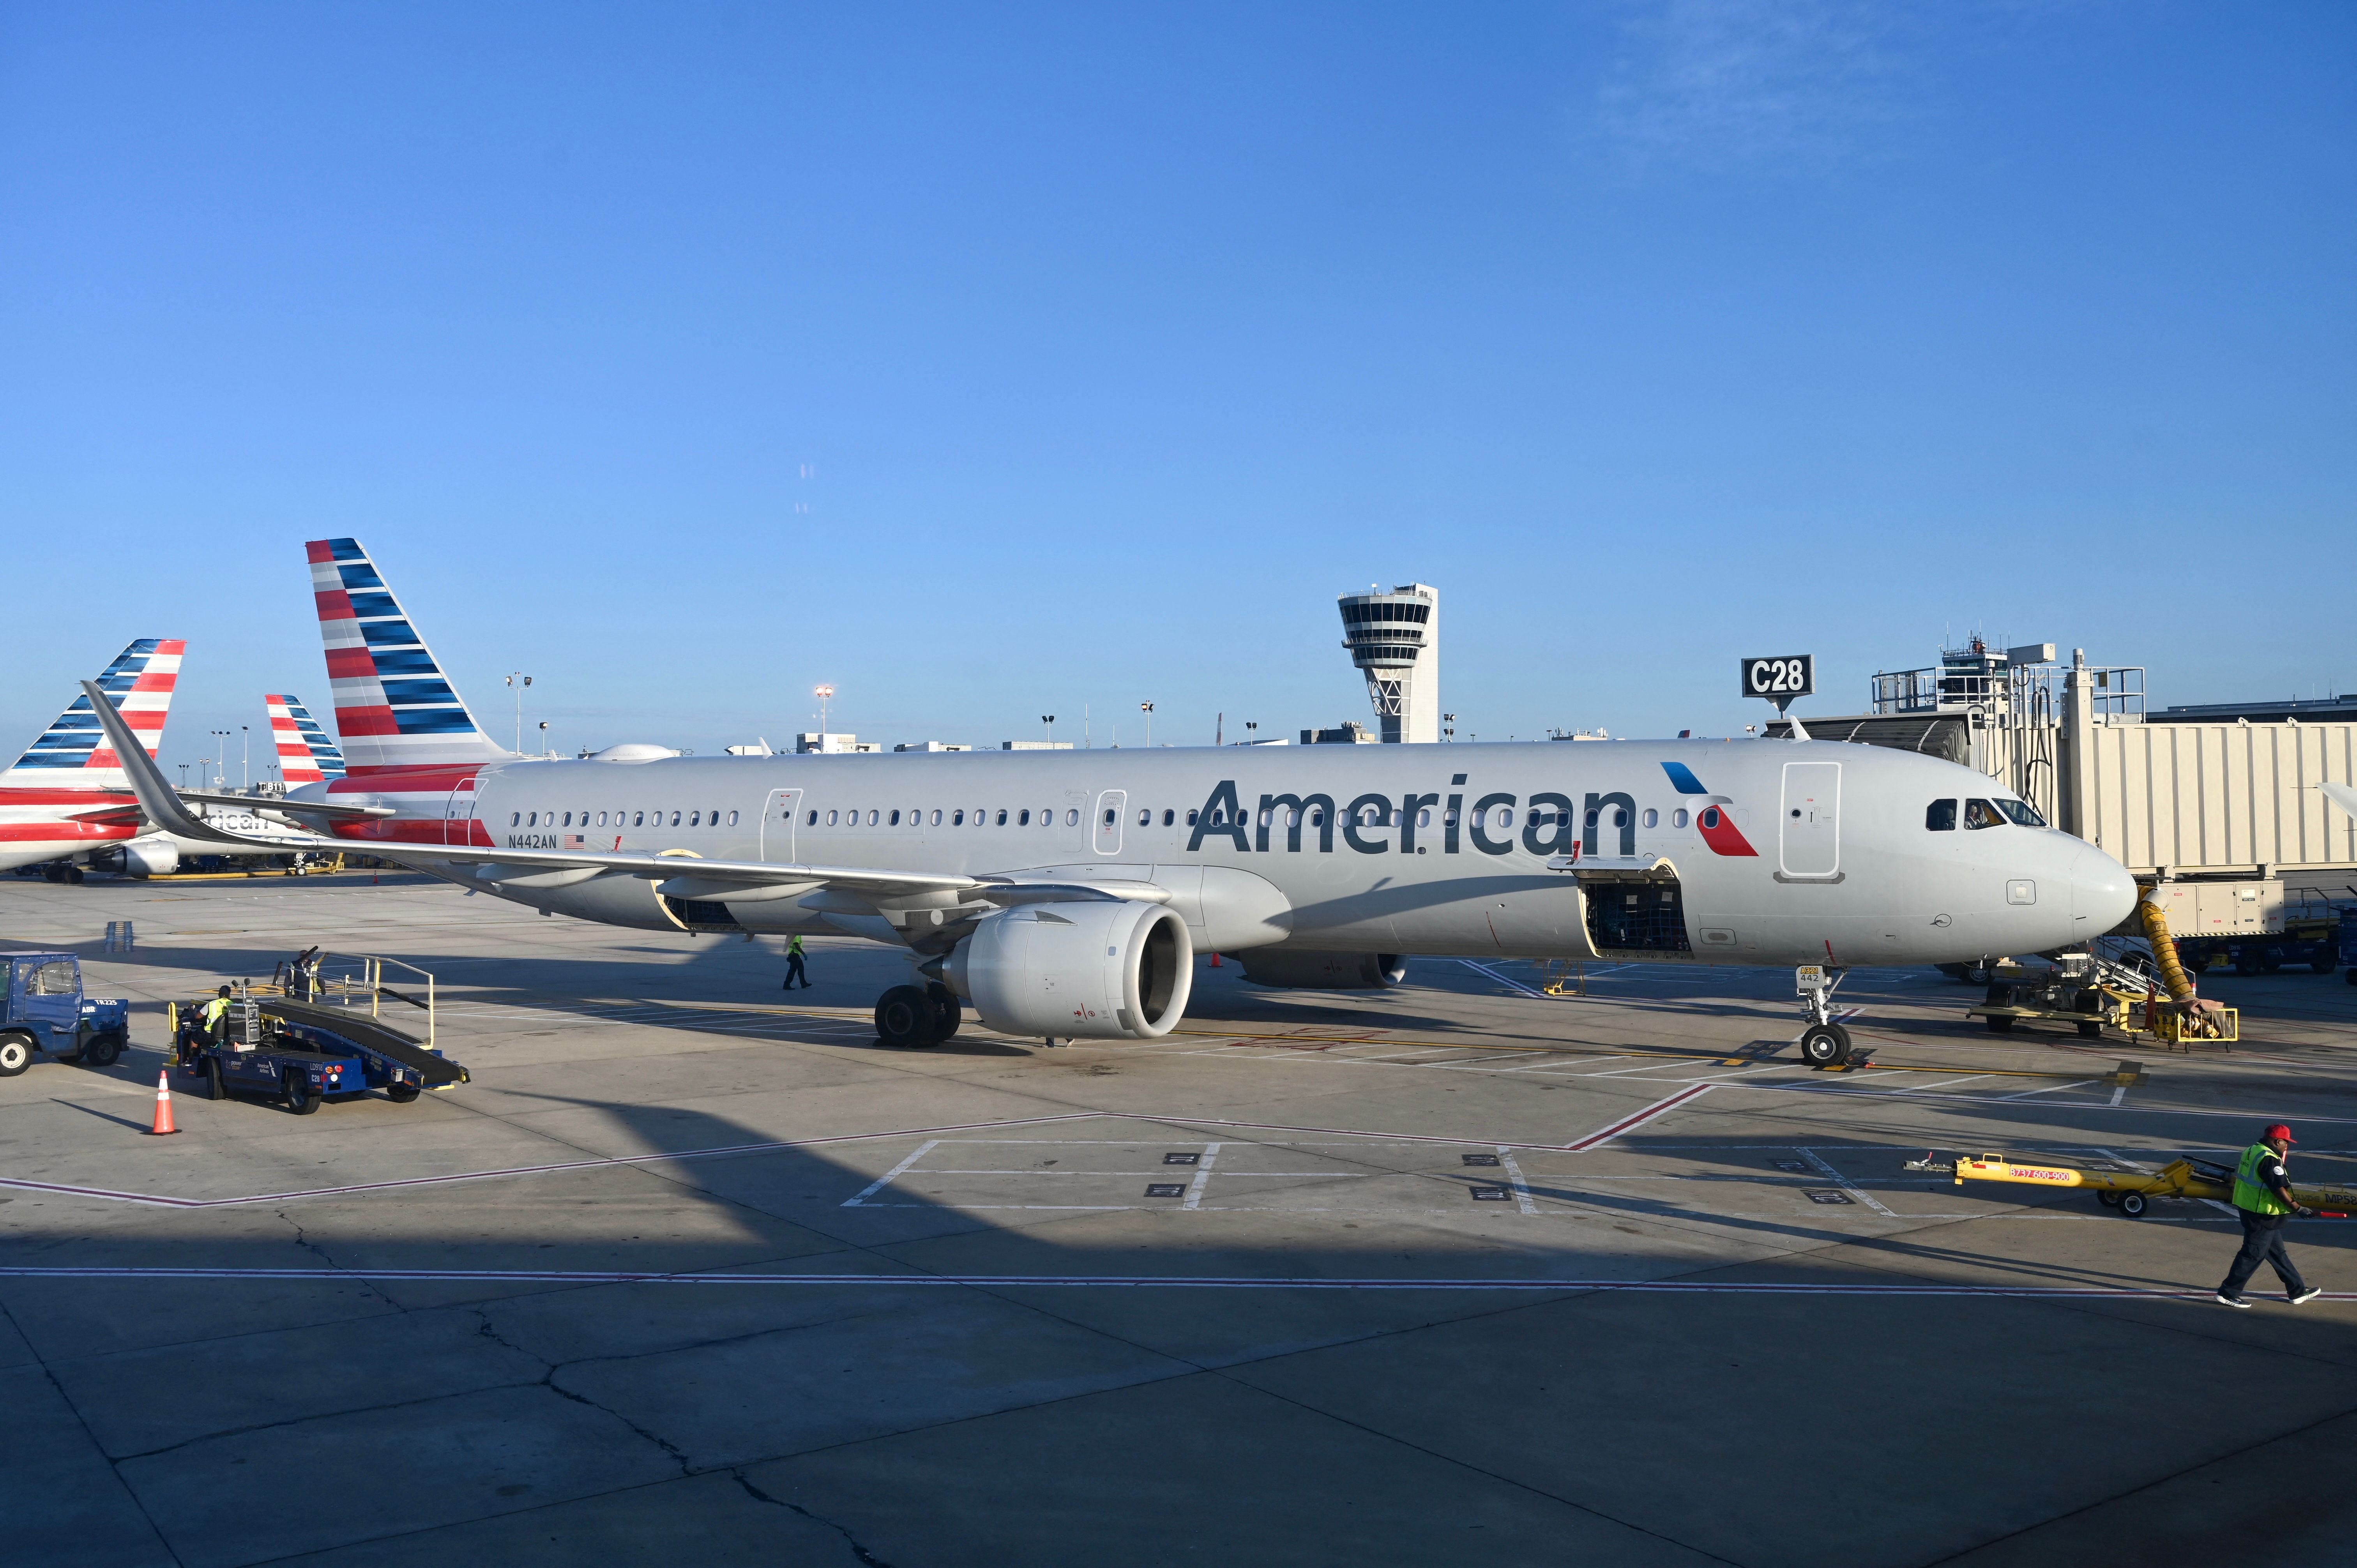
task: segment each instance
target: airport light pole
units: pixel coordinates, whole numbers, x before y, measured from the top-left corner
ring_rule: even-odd
[[[1151,733],[1152,716],[1155,710],[1155,703],[1149,700],[1139,704],[1142,711],[1146,715],[1146,744],[1149,749],[1152,747]]]
[[[533,676],[518,671],[508,674],[506,683],[514,693],[514,736],[512,749],[521,756],[521,702],[523,690],[533,685]]]
[[[1043,724],[1043,736],[1049,746],[1052,749],[1052,725],[1055,720],[1055,714],[1043,714],[1040,719]]]
[[[826,740],[828,703],[835,693],[835,689],[830,684],[822,684],[814,687],[814,693],[821,702],[821,726],[819,743],[819,749],[823,754],[826,747]]]
[[[550,725],[548,721],[539,721],[538,727],[542,743],[542,750],[541,755],[544,757],[551,755],[548,746],[548,732]]]
[[[1445,739],[1453,739],[1454,732],[1453,726],[1457,716],[1454,713],[1444,713],[1441,716],[1444,722],[1443,733]]]
[[[242,754],[242,772],[241,789],[246,792],[251,790],[250,726],[241,725]]]
[[[217,741],[216,749],[222,752],[222,757],[219,759],[213,781],[213,788],[225,790],[225,743],[231,732],[224,729],[208,731]]]
[[[188,764],[184,762],[176,765],[180,770],[182,777],[180,788],[183,791],[187,789],[187,780],[186,776]]]
[[[1245,727],[1248,733],[1247,745],[1252,744],[1256,738],[1255,733],[1258,726],[1256,721],[1245,721]]]

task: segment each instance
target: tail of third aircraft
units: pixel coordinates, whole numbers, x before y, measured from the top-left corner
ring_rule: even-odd
[[[104,736],[88,697],[80,695],[0,779],[11,788],[39,787],[89,789],[123,787],[125,781],[117,756]],[[106,669],[97,681],[153,757],[159,745],[185,648],[184,639],[141,639],[131,644]]]
[[[347,770],[341,751],[296,696],[271,693],[264,698],[283,780],[290,786],[342,778]]]
[[[359,542],[347,538],[307,542],[338,731],[350,774],[355,777],[397,769],[469,767],[511,757],[478,725]]]

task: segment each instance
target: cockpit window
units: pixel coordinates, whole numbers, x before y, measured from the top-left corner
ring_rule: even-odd
[[[1928,831],[1954,831],[1956,827],[1958,801],[1953,799],[1933,800],[1927,808],[1926,827]]]
[[[2007,819],[1990,800],[1975,798],[1965,800],[1964,823],[1967,830],[1974,830],[1998,827],[2006,824]]]
[[[2000,798],[1995,801],[1996,809],[2017,825],[2042,828],[2047,825],[2041,816],[2029,804],[2020,800]]]

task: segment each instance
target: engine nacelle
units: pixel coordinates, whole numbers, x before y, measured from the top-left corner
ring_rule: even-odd
[[[1193,949],[1188,928],[1178,912],[1162,905],[1111,900],[1037,905],[1002,910],[985,917],[942,966],[943,978],[954,992],[971,1002],[985,1025],[1003,1033],[1056,1038],[1153,1038],[1168,1034],[1183,1014],[1191,992]]]
[[[1406,972],[1405,957],[1394,954],[1351,954],[1260,949],[1235,955],[1248,982],[1265,987],[1333,990],[1388,988],[1403,983]]]
[[[177,845],[168,838],[159,834],[126,841],[121,847],[123,869],[126,875],[136,877],[171,875],[178,869],[179,856]]]

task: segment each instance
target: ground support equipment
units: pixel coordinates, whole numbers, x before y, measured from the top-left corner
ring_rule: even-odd
[[[175,1009],[177,1059],[182,1074],[203,1079],[206,1098],[219,1100],[239,1093],[281,1099],[296,1114],[309,1114],[326,1098],[352,1098],[378,1089],[397,1104],[414,1101],[425,1090],[445,1090],[470,1080],[467,1069],[386,1024],[349,1011],[274,996],[249,995],[236,1001],[228,1039],[214,1040],[202,1032],[200,1004]]]
[[[100,1068],[112,1064],[128,1045],[128,999],[87,997],[83,993],[78,954],[61,951],[27,951],[0,954],[0,983],[5,986],[0,1000],[0,1078],[20,1075],[40,1053]]]
[[[2144,1172],[2119,1165],[2095,1165],[2080,1162],[2028,1162],[1997,1152],[1941,1160],[1933,1154],[1905,1165],[1907,1171],[1952,1176],[1955,1185],[1979,1181],[2090,1190],[2100,1203],[2131,1218],[2140,1217],[2157,1198],[2200,1199],[2223,1203],[2230,1199],[2234,1174],[2231,1165],[2184,1156],[2154,1172]],[[2339,1219],[2357,1210],[2357,1190],[2337,1186],[2295,1186],[2290,1188],[2297,1203]]]

